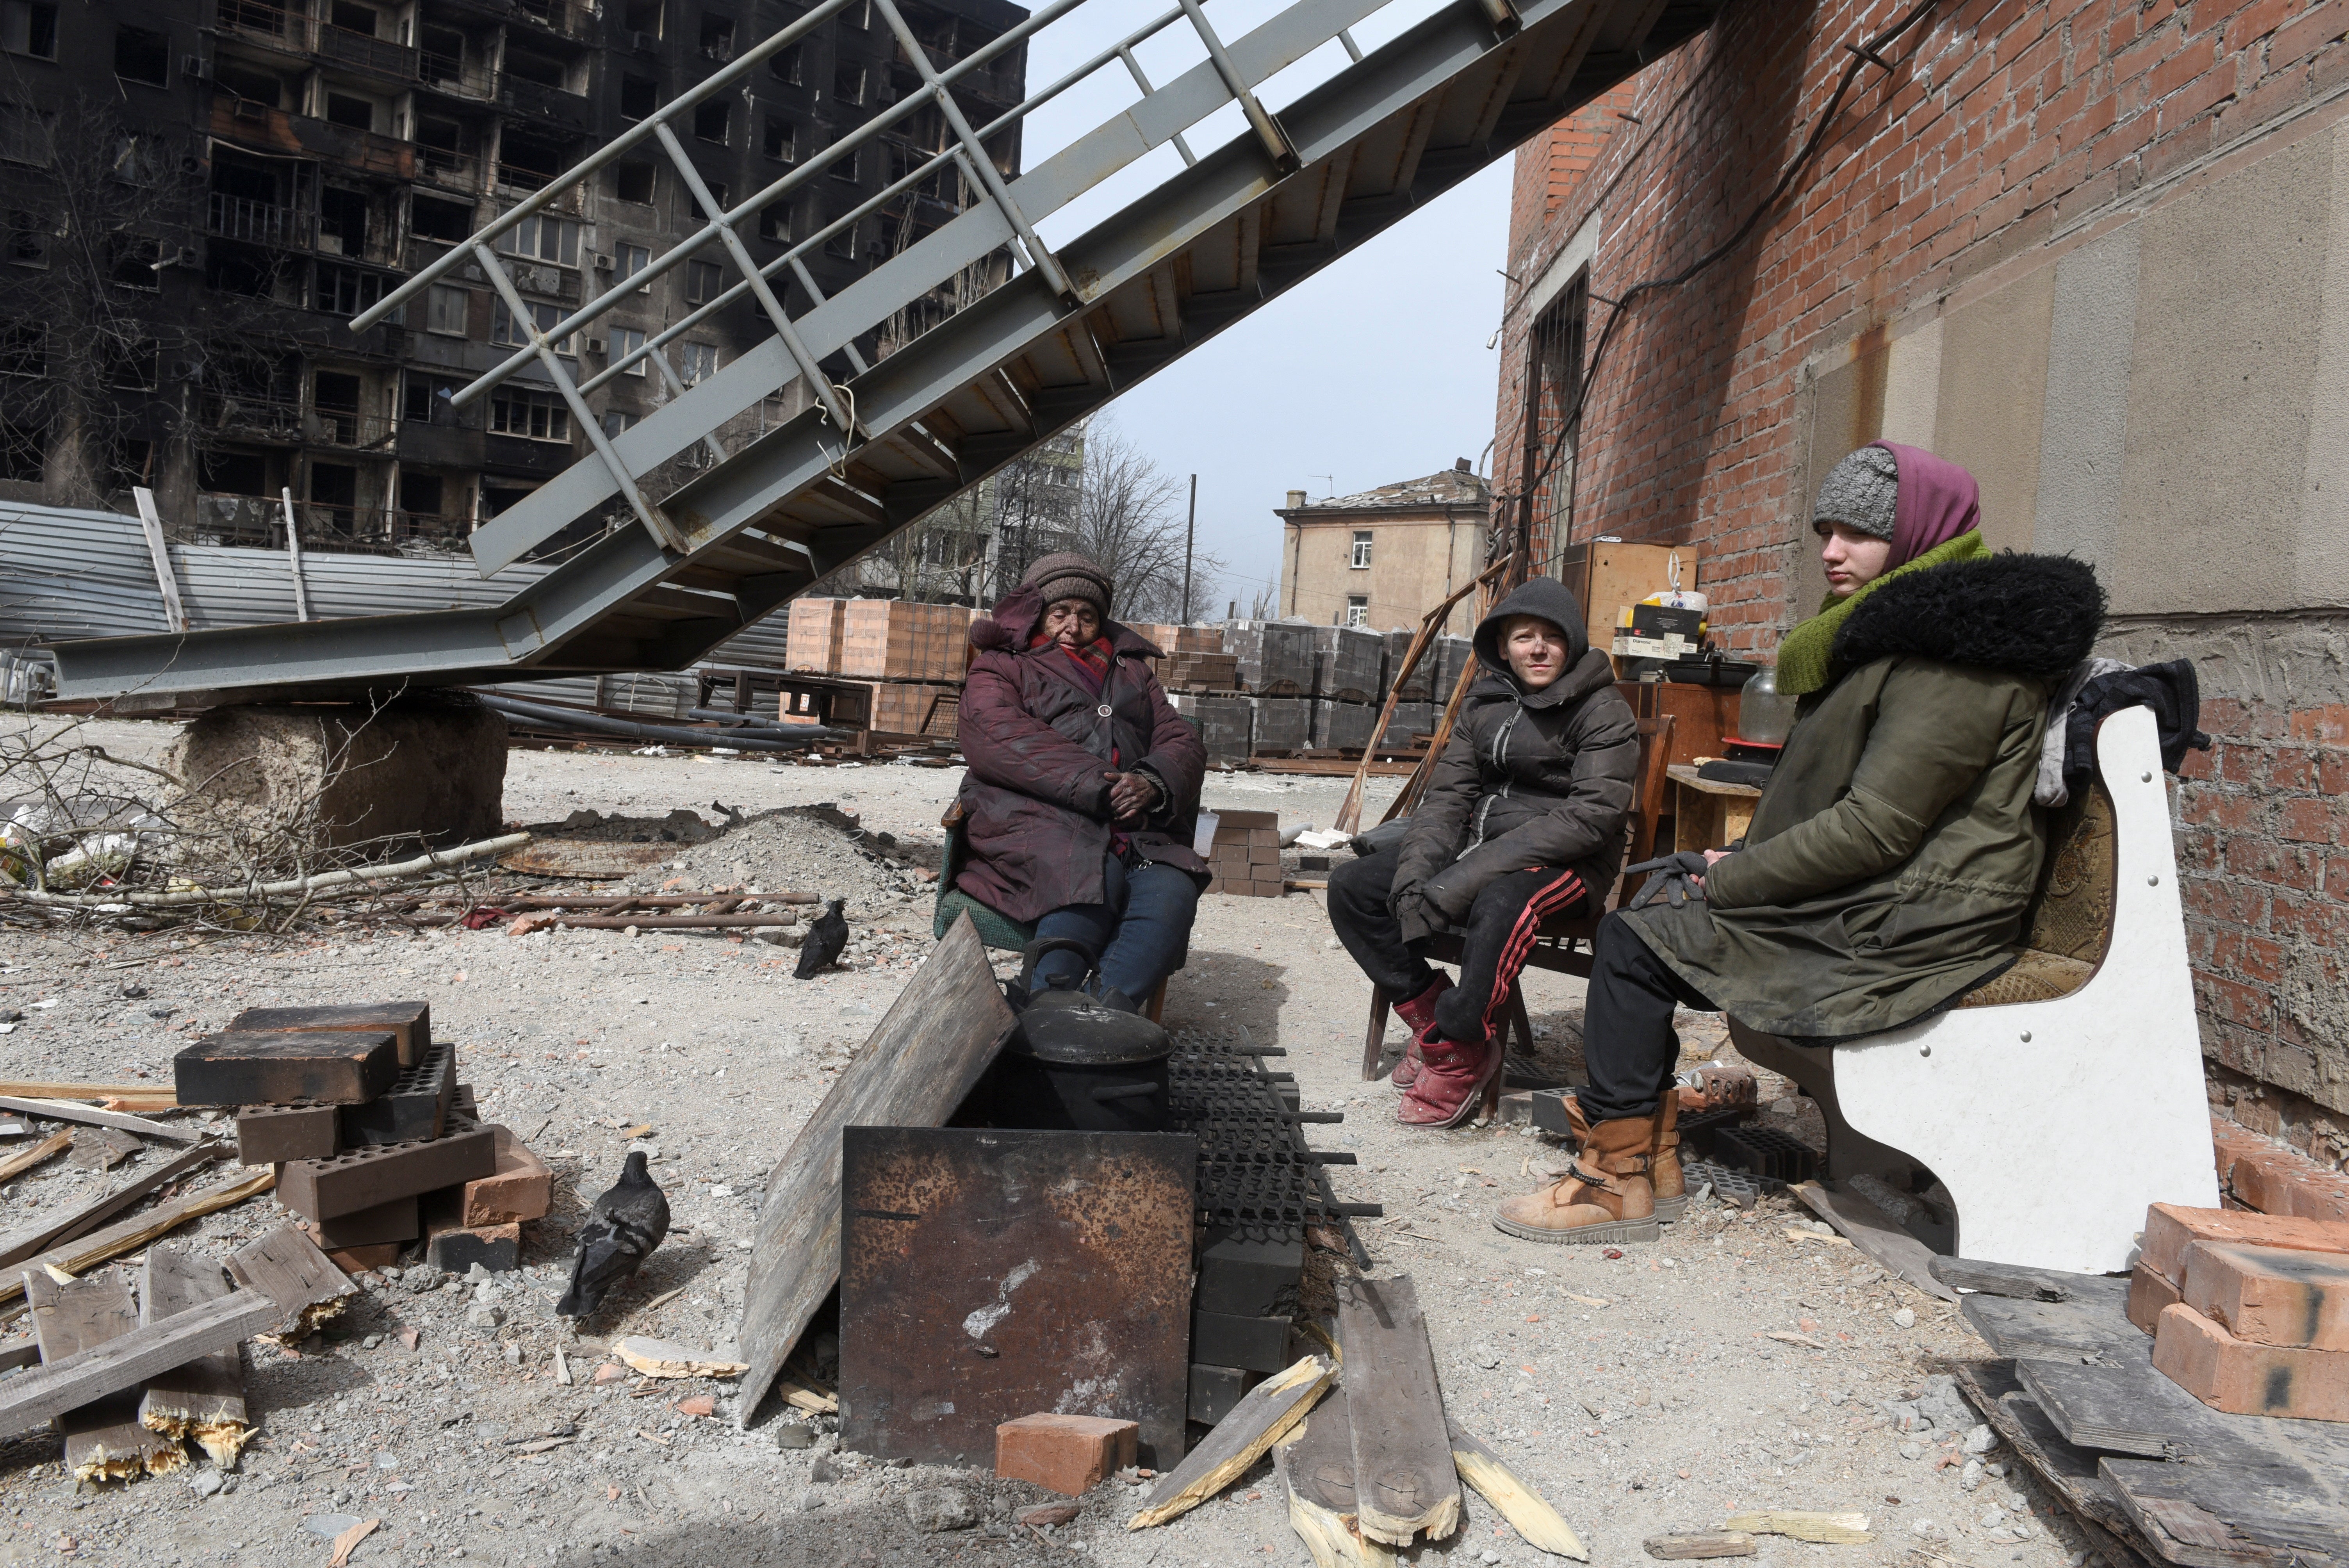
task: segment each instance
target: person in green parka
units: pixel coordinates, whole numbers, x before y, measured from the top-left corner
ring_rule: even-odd
[[[1822,610],[1785,637],[1776,661],[1778,690],[1799,698],[1796,719],[1741,846],[1656,884],[1671,892],[1606,917],[1598,931],[1583,1031],[1590,1082],[1573,1099],[1582,1150],[1565,1180],[1503,1204],[1495,1225],[1527,1240],[1594,1243],[1646,1240],[1684,1206],[1676,1130],[1674,1006],[1726,1013],[1756,1030],[1822,1045],[1898,1028],[1945,1007],[2008,968],[2040,867],[2044,830],[2032,801],[2050,700],[2064,676],[2090,654],[2105,600],[2089,565],[2068,557],[1990,552],[1979,534],[1979,487],[1964,468],[1914,447],[1879,441],[1846,456],[1828,475],[1813,512],[1830,591]]]

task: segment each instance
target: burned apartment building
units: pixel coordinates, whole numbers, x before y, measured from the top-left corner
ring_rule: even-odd
[[[450,394],[529,339],[478,269],[361,333],[348,320],[642,118],[808,12],[786,0],[170,0],[145,4],[0,0],[0,211],[8,224],[0,282],[0,499],[129,509],[130,486],[150,487],[175,537],[259,543],[281,542],[288,491],[306,543],[340,550],[446,550],[590,449],[565,405],[531,369],[461,409]],[[685,145],[715,198],[742,203],[919,80],[870,4],[851,4],[698,108]],[[806,281],[829,295],[951,217],[977,195],[952,166],[853,222],[843,222],[952,134],[931,107],[761,211],[741,233],[761,264],[803,245],[783,302],[794,313],[810,308]],[[645,158],[611,164],[498,240],[541,327],[627,278],[703,221],[677,169],[648,140]],[[773,330],[746,297],[590,396],[605,431],[620,430]],[[560,348],[585,378],[705,305],[737,278],[714,243],[709,260],[687,262]],[[902,0],[899,10],[941,66],[998,37],[1027,14],[1001,0]],[[856,346],[869,362],[1004,279],[1009,262],[999,254],[980,263]],[[957,87],[971,120],[983,126],[1022,97],[1024,45]],[[988,147],[1007,175],[1019,165],[1016,129]],[[781,397],[752,425],[793,410]]]

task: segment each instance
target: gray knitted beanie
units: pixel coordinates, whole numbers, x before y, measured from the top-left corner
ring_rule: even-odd
[[[1113,587],[1112,579],[1095,562],[1078,552],[1057,552],[1039,558],[1023,576],[1020,586],[1038,589],[1046,606],[1063,599],[1077,599],[1090,603],[1103,618],[1107,617]]]
[[[1889,541],[1894,536],[1898,477],[1896,456],[1884,447],[1870,445],[1855,449],[1835,464],[1821,487],[1812,515],[1815,528],[1828,522],[1840,522],[1872,536]]]

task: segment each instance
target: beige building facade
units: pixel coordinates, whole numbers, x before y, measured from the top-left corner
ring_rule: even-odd
[[[1380,631],[1416,627],[1422,616],[1475,577],[1484,564],[1490,505],[1489,488],[1464,459],[1450,469],[1355,494],[1309,503],[1304,490],[1288,491],[1288,505],[1275,511],[1284,528],[1279,614],[1319,624],[1355,625]],[[1465,601],[1448,616],[1444,631],[1464,636],[1474,627],[1474,602]]]

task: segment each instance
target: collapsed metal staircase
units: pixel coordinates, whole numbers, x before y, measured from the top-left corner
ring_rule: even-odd
[[[999,41],[938,70],[890,0],[870,0],[925,87],[730,209],[719,212],[677,135],[680,118],[856,0],[827,0],[609,144],[353,321],[371,326],[456,268],[480,267],[519,323],[533,317],[497,248],[498,237],[621,154],[661,149],[710,217],[703,228],[592,299],[456,396],[461,407],[531,365],[553,380],[595,450],[474,534],[471,547],[485,575],[616,505],[634,517],[495,607],[73,642],[57,646],[62,697],[217,693],[243,697],[679,667],[1466,177],[1711,24],[1719,0],[1455,0],[1367,55],[1349,32],[1390,0],[1299,0],[1246,36],[1220,39],[1197,0],[1179,4],[986,126],[970,125],[952,88],[1038,30],[1092,0],[1051,0]],[[951,130],[948,148],[763,267],[735,234],[761,210],[911,113],[935,103]],[[730,291],[590,377],[575,378],[554,349],[647,283],[717,244],[737,272]],[[823,296],[801,257],[949,165],[981,195],[976,204],[835,295]],[[986,144],[1098,70],[1130,75],[1140,94],[1127,108],[1008,182],[986,155]],[[856,341],[973,263],[1008,246],[1023,265],[1009,283],[870,366]],[[1185,167],[1071,243],[1048,248],[1035,226],[1160,146],[1172,143]],[[700,320],[750,296],[776,334],[695,386],[685,386],[664,351]],[[657,412],[614,438],[602,433],[582,397],[644,357],[675,394]],[[1257,97],[1257,86],[1334,41],[1351,61],[1276,111]],[[1132,50],[1164,31],[1184,27],[1206,47],[1201,64],[1153,88]],[[729,451],[720,433],[795,381],[804,411]],[[1195,156],[1183,133],[1234,103],[1247,129],[1216,150]],[[692,454],[707,465],[664,498],[645,493],[656,472]]]

